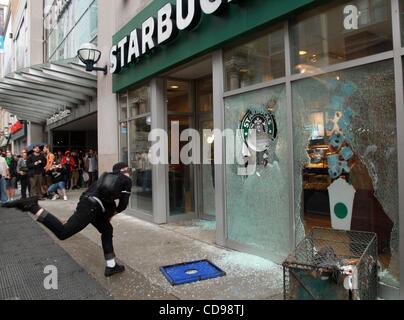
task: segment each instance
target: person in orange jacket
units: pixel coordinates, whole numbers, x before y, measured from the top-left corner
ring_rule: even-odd
[[[70,151],[66,151],[65,156],[62,158],[61,165],[65,167],[66,171],[66,180],[65,178],[66,184],[66,189],[69,190],[71,189],[71,176],[75,166],[75,161],[73,156],[72,158]]]
[[[44,169],[45,171],[45,179],[43,179],[43,191],[42,189],[43,194],[47,194],[47,192],[48,188],[52,185],[52,181],[51,174],[52,168],[55,162],[55,156],[51,151],[49,145],[45,145],[43,149],[43,152],[46,158],[46,165]]]

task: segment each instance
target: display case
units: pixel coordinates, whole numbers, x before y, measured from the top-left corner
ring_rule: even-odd
[[[328,172],[328,163],[327,158],[330,153],[328,144],[326,139],[317,139],[315,140],[311,140],[307,150],[310,160],[304,169],[303,174],[304,204],[305,213],[321,215],[330,215],[330,211],[328,189],[327,189],[332,182]]]

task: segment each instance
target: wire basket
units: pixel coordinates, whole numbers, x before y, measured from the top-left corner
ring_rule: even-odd
[[[315,228],[297,247],[295,251],[290,255],[283,264],[284,272],[284,300],[376,300],[378,295],[377,235],[373,233],[331,230],[331,229]]]

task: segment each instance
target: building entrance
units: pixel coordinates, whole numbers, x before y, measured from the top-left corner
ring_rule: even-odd
[[[214,169],[214,140],[212,132],[213,126],[213,91],[211,69],[211,59],[194,64],[190,67],[169,76],[166,81],[167,109],[167,124],[169,140],[169,157],[170,163],[168,171],[169,191],[169,220],[187,219],[198,218],[208,220],[215,220],[215,215]],[[187,129],[194,129],[199,132],[201,153],[198,164],[185,164],[179,159],[182,151],[191,141],[181,141],[177,148],[171,141],[175,134],[180,136]],[[203,164],[203,145],[209,145],[211,150],[208,154],[209,164]]]

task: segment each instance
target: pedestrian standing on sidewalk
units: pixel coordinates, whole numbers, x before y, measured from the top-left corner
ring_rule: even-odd
[[[98,158],[96,152],[92,149],[90,149],[88,154],[87,163],[88,172],[90,180],[89,181],[89,186],[90,186],[97,181],[98,177]]]
[[[79,174],[79,162],[78,151],[76,150],[74,150],[71,155],[74,161],[74,165],[72,170],[71,181],[71,186],[72,190],[80,189],[78,187],[80,175]]]
[[[19,178],[21,185],[21,191],[22,199],[26,199],[27,197],[27,190],[29,191],[30,189],[28,173],[29,170],[27,165],[28,155],[28,151],[24,149],[23,151],[22,149],[22,156],[19,160],[17,164],[17,170],[19,177]]]
[[[6,187],[8,199],[10,201],[14,201],[15,193],[15,191],[17,187],[17,162],[15,159],[13,154],[8,150],[6,153],[6,161],[9,168],[9,175],[6,179]]]
[[[83,151],[79,151],[78,156],[78,165],[79,179],[77,187],[77,189],[81,189],[85,185],[83,180],[84,166],[84,155]]]
[[[6,188],[6,179],[9,175],[9,169],[6,161],[0,152],[0,202],[3,204],[7,203],[8,201],[7,193]]]
[[[27,165],[29,169],[29,176],[31,192],[31,196],[37,197],[42,200],[44,199],[43,195],[42,188],[44,173],[44,168],[46,165],[46,160],[45,156],[41,153],[39,145],[34,147],[33,152],[29,157],[27,161]]]
[[[65,167],[66,172],[65,177],[66,189],[69,190],[70,190],[72,185],[71,184],[72,173],[74,169],[75,165],[75,163],[74,159],[71,155],[71,153],[70,151],[66,151],[65,156],[62,158],[61,165]]]
[[[45,210],[38,205],[38,198],[35,197],[8,203],[2,206],[6,208],[17,208],[22,211],[29,212],[35,215],[38,221],[44,225],[56,235],[62,241],[68,239],[83,230],[91,223],[101,234],[102,245],[107,266],[105,270],[105,276],[108,277],[125,271],[124,267],[117,264],[113,244],[113,228],[110,221],[116,214],[124,211],[128,206],[132,187],[131,170],[126,163],[119,163],[113,166],[113,173],[104,173],[99,180],[90,187],[81,197],[75,212],[68,221],[64,224],[58,220],[55,216]],[[119,200],[119,205],[116,206],[115,200]]]
[[[45,192],[43,193],[46,193],[49,187],[53,184],[52,181],[52,173],[51,173],[53,166],[55,162],[55,155],[50,151],[50,147],[47,145],[45,145],[43,151],[46,158],[46,165],[44,169],[45,171],[45,178],[43,182],[44,182]]]

